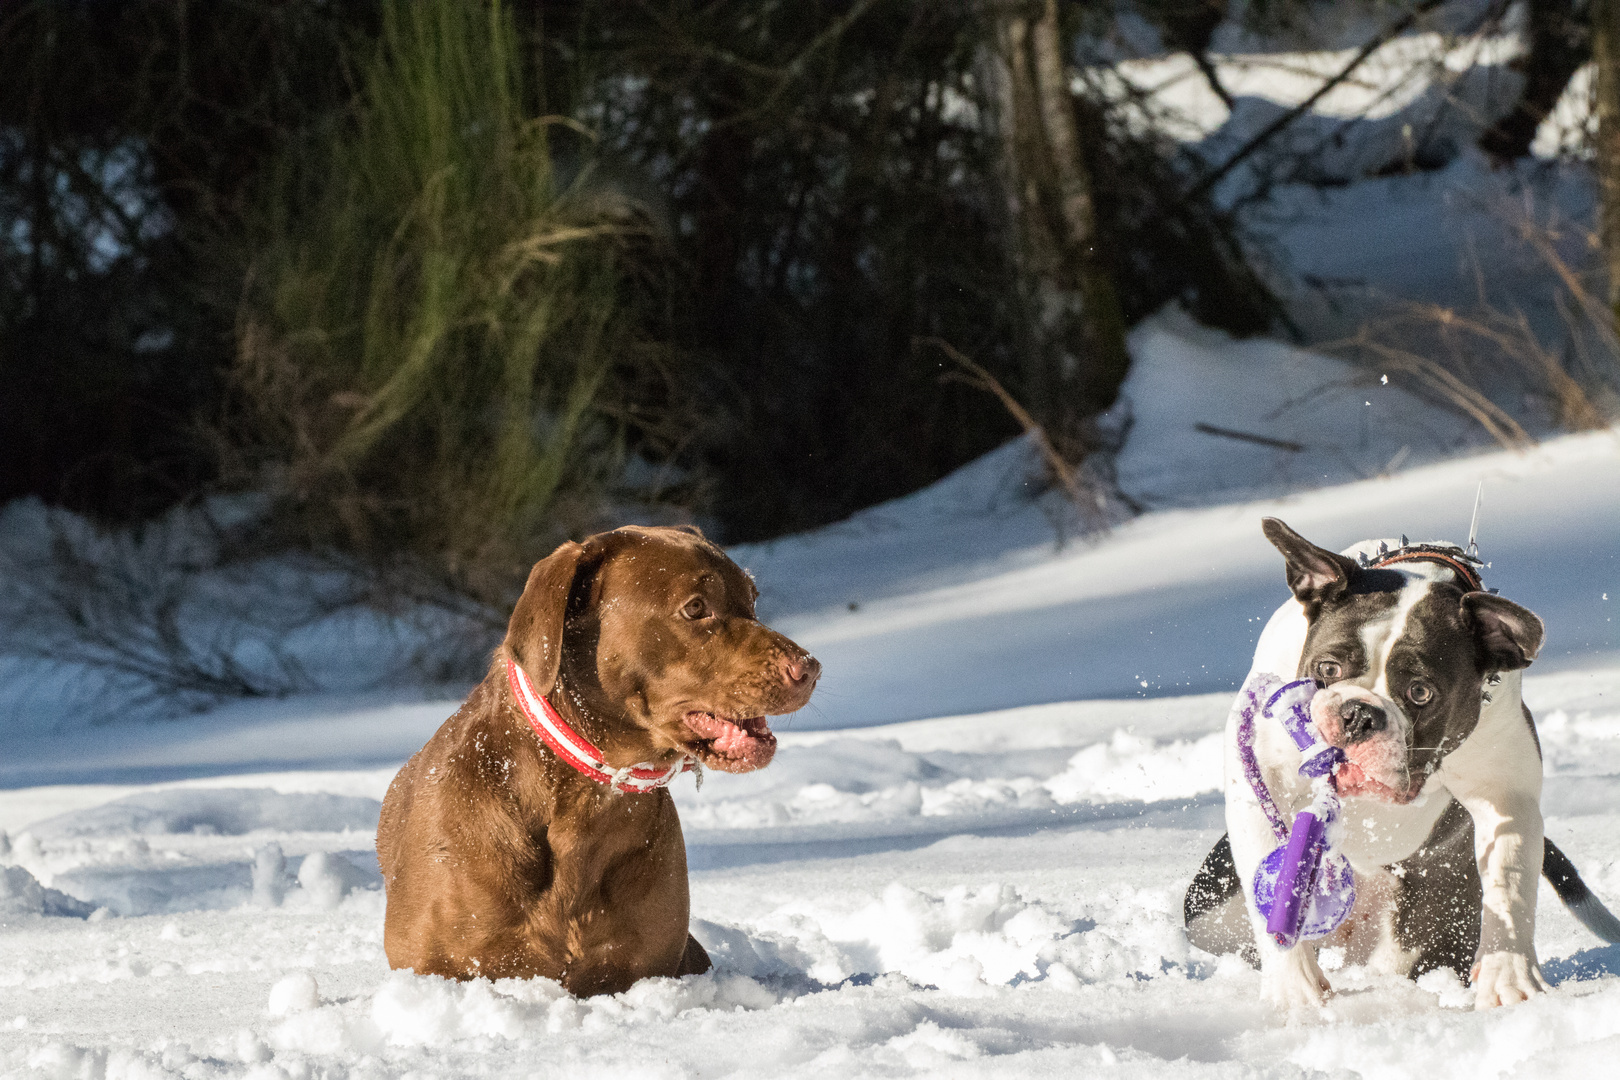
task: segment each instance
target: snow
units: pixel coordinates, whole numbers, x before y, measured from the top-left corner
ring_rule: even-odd
[[[0,1075],[82,1077],[509,1075],[763,1076],[1230,1075],[1460,1076],[1563,1075],[1611,1058],[1620,1041],[1620,948],[1600,946],[1542,888],[1538,943],[1554,992],[1509,1010],[1476,1015],[1455,979],[1385,980],[1327,957],[1339,992],[1322,1016],[1289,1023],[1260,1006],[1255,972],[1190,948],[1180,929],[1181,892],[1221,827],[1218,732],[1259,622],[1283,593],[1279,560],[1258,534],[1258,516],[1274,512],[1329,546],[1372,534],[1460,535],[1479,477],[1488,481],[1482,531],[1491,582],[1548,617],[1552,643],[1525,684],[1546,748],[1548,829],[1602,897],[1620,900],[1620,654],[1610,621],[1620,581],[1620,431],[1559,438],[1527,453],[1485,452],[1307,491],[1241,462],[1232,469],[1288,493],[1211,505],[1219,493],[1160,490],[1167,504],[1097,540],[1055,549],[1046,515],[1023,495],[1019,443],[934,488],[827,531],[736,552],[759,576],[787,628],[827,663],[817,708],[783,722],[778,758],[764,771],[675,786],[692,865],[693,929],[717,963],[707,976],[645,981],[619,996],[579,1001],[545,980],[455,983],[388,970],[380,947],[383,900],[371,842],[380,800],[395,768],[457,704],[453,699],[408,703],[329,695],[233,706],[185,723],[68,728],[7,746],[0,803]],[[1131,475],[1174,478],[1185,438],[1141,441]],[[1390,397],[1390,432],[1369,426],[1368,462],[1421,418],[1417,403]],[[1029,542],[980,557],[986,516]],[[1357,427],[1333,427],[1333,408],[1299,428],[1324,447]],[[1221,344],[1182,327],[1158,325],[1187,351]],[[862,602],[851,612],[835,585],[852,566]],[[1213,459],[1252,451],[1227,439],[1208,445]],[[1324,449],[1322,468],[1349,468]]]
[[[1517,100],[1523,78],[1506,66],[1525,51],[1517,34],[1452,40],[1438,32],[1397,36],[1367,58],[1351,77],[1335,86],[1311,107],[1318,117],[1340,121],[1361,118],[1376,122],[1416,109],[1429,116],[1441,112],[1442,101],[1455,116],[1449,123],[1478,125],[1479,116],[1499,114]],[[1222,86],[1235,100],[1266,104],[1278,112],[1298,105],[1346,68],[1361,51],[1358,46],[1309,52],[1265,52],[1216,54],[1210,58]],[[1172,112],[1183,125],[1177,132],[1184,138],[1199,138],[1215,132],[1234,115],[1209,85],[1190,54],[1176,52],[1165,56],[1125,61],[1112,68],[1119,76],[1140,90],[1154,92],[1156,104]]]
[[[827,536],[827,578],[809,581],[809,590],[833,603],[774,619],[779,627],[822,659],[827,674],[804,726],[846,726],[1057,700],[1209,691],[1238,685],[1259,629],[1277,602],[1276,553],[1258,532],[1259,517],[1274,513],[1317,542],[1337,549],[1368,536],[1465,537],[1478,483],[1486,484],[1480,543],[1492,563],[1488,583],[1540,613],[1551,628],[1541,663],[1548,668],[1620,659],[1609,586],[1620,564],[1620,468],[1615,468],[1616,433],[1606,431],[1549,442],[1527,452],[1485,454],[1272,500],[1158,512],[1128,522],[1098,544],[1074,544],[1057,553],[1014,552],[981,568],[983,575],[892,596],[851,591],[833,598],[838,568],[860,559],[859,533],[839,531]],[[780,580],[812,539],[783,542],[744,559],[762,581]],[[1549,573],[1549,567],[1577,567],[1581,573]]]

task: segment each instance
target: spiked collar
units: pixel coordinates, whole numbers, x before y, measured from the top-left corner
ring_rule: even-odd
[[[512,694],[536,735],[560,758],[586,777],[608,786],[616,792],[647,793],[666,786],[683,772],[696,771],[699,787],[702,781],[701,764],[694,758],[688,755],[665,769],[646,762],[617,769],[606,762],[601,751],[568,724],[546,698],[538,693],[530,678],[520,665],[508,658],[505,664]]]
[[[1452,570],[1466,591],[1483,591],[1483,585],[1480,570],[1486,565],[1461,549],[1450,545],[1411,543],[1403,536],[1399,547],[1390,550],[1386,544],[1380,544],[1379,556],[1371,558],[1363,552],[1360,556],[1361,565],[1369,569],[1382,568],[1405,562],[1426,562],[1440,565]]]

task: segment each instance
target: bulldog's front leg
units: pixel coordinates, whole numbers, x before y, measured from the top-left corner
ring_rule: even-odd
[[[1280,949],[1266,928],[1264,915],[1255,907],[1251,884],[1261,860],[1275,843],[1268,826],[1263,833],[1250,838],[1260,840],[1259,845],[1239,841],[1236,829],[1230,832],[1235,865],[1239,878],[1261,965],[1261,994],[1263,1000],[1286,1012],[1311,1011],[1322,1007],[1332,987],[1318,964],[1316,944],[1312,942],[1301,942],[1288,949]],[[1228,812],[1229,829],[1234,815]]]
[[[1540,971],[1534,946],[1535,900],[1544,849],[1542,820],[1537,799],[1505,797],[1459,798],[1474,820],[1476,856],[1482,887],[1481,938],[1470,978],[1474,987],[1476,1010],[1516,1003],[1549,989]]]
[[[1482,888],[1481,937],[1471,975],[1478,1010],[1518,1002],[1549,989],[1539,970],[1534,944],[1536,894],[1544,850],[1543,822],[1539,806],[1542,783],[1542,759],[1518,692],[1519,672],[1506,673],[1496,701],[1483,710],[1476,732],[1444,761],[1441,771],[1442,781],[1472,817],[1477,864]]]
[[[1263,1000],[1286,1012],[1311,1011],[1321,1007],[1332,988],[1317,963],[1315,943],[1304,942],[1285,950],[1279,948],[1265,927],[1265,917],[1256,909],[1252,884],[1261,861],[1278,844],[1269,822],[1239,768],[1229,768],[1226,795],[1226,819],[1234,864],[1261,964]]]
[[[1318,965],[1315,944],[1303,943],[1282,951],[1269,941],[1260,946],[1270,951],[1262,952],[1262,1000],[1287,1013],[1310,1012],[1322,1007],[1332,988]]]

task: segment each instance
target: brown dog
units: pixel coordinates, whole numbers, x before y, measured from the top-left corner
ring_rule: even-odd
[[[487,678],[394,779],[383,803],[376,846],[386,885],[385,951],[391,966],[458,979],[546,976],[579,995],[620,992],[642,977],[701,973],[710,967],[705,951],[688,933],[689,897],[684,843],[673,799],[663,785],[694,762],[733,773],[768,765],[776,745],[765,717],[796,711],[808,702],[821,669],[815,659],[753,616],[757,591],[748,575],[695,529],[628,527],[564,545],[533,568]],[[554,721],[586,742],[557,742]]]

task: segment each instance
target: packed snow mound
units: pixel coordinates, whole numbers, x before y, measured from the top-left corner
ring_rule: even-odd
[[[30,915],[65,916],[84,918],[92,913],[93,907],[60,891],[42,886],[34,876],[21,866],[0,866],[0,918]]]
[[[1469,420],[1415,396],[1402,385],[1405,376],[1386,377],[1319,353],[1267,339],[1239,341],[1222,332],[1201,327],[1173,306],[1141,324],[1131,335],[1133,363],[1121,395],[1135,423],[1116,465],[1119,486],[1149,507],[1200,505],[1352,482],[1447,458],[1485,443],[1483,431]]]
[[[1196,965],[1165,895],[1124,892],[1078,914],[1063,912],[1004,883],[952,887],[936,895],[895,882],[857,909],[830,915],[792,902],[734,929],[706,921],[694,924],[693,932],[711,953],[755,978],[807,977],[812,984],[837,985],[854,978],[897,973],[911,982],[969,996],[992,987],[1047,980],[1064,987],[1135,976],[1144,977]]]
[[[882,737],[892,729],[876,728],[808,745],[781,746],[771,768],[749,776],[749,784],[726,786],[724,795],[712,798],[678,789],[676,796],[686,833],[697,840],[707,836],[706,830],[738,830],[806,826],[881,824],[889,829],[904,823],[927,829],[926,819],[955,818],[1039,821],[1062,809],[1128,802],[1181,802],[1215,790],[1220,771],[1219,735],[1211,733],[1195,739],[1156,739],[1118,728],[1101,740],[999,753],[907,750],[898,739]]]
[[[196,850],[182,854],[174,849],[155,849],[138,844],[59,852],[44,865],[64,866],[54,872],[53,883],[71,894],[120,916],[138,916],[253,907],[329,911],[360,893],[366,909],[380,911],[381,876],[370,850],[343,852],[314,851],[297,860],[296,874],[276,845],[236,852]]]

